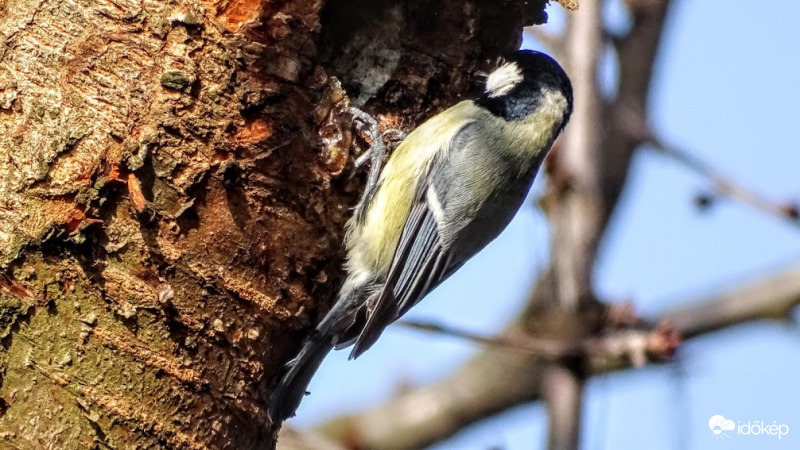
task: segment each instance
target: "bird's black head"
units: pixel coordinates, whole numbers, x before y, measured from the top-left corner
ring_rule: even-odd
[[[523,120],[543,106],[543,103],[552,100],[553,95],[562,97],[564,119],[562,126],[565,125],[572,111],[573,97],[571,82],[561,66],[552,58],[544,53],[527,50],[520,50],[515,52],[502,64],[488,75],[483,93],[475,102],[497,116],[509,121]]]

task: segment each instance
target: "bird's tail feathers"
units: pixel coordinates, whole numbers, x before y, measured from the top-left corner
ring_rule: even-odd
[[[391,289],[386,288],[382,291],[379,291],[373,294],[367,301],[370,307],[374,308],[369,313],[365,324],[358,336],[349,357],[350,360],[357,358],[372,346],[378,339],[386,327],[397,318],[397,310],[395,298]]]
[[[270,396],[268,410],[269,419],[273,423],[277,423],[294,416],[296,410],[299,406],[305,394],[311,379],[326,356],[332,348],[331,339],[323,335],[317,334],[308,340],[296,358],[287,363],[285,367],[286,372]]]

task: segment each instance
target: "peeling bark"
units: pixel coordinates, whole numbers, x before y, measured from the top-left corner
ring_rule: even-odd
[[[186,0],[11,0],[0,3],[0,408],[0,440],[15,448],[273,448],[277,428],[267,425],[264,403],[283,363],[291,357],[302,337],[326,310],[340,278],[342,228],[362,180],[347,176],[353,141],[343,109],[349,102],[378,114],[384,127],[409,128],[433,112],[449,105],[474,86],[472,72],[519,43],[521,27],[544,21],[544,1],[332,1]]]

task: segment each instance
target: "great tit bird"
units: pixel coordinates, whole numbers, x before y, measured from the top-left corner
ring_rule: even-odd
[[[477,99],[461,102],[428,120],[408,135],[392,154],[374,186],[369,187],[346,227],[346,277],[333,307],[312,333],[296,358],[287,364],[285,374],[271,395],[268,413],[273,424],[294,415],[316,370],[330,350],[353,346],[350,358],[356,358],[373,345],[386,327],[399,318],[497,236],[507,225],[522,204],[540,166],[555,139],[567,124],[573,105],[572,87],[568,76],[555,60],[540,52],[520,50],[514,53],[487,77],[483,91]]]

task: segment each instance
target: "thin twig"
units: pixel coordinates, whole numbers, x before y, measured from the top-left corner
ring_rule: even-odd
[[[397,323],[407,327],[432,333],[436,333],[467,340],[483,345],[502,347],[525,352],[548,361],[556,361],[566,357],[587,356],[595,360],[605,359],[605,360],[626,358],[636,367],[644,366],[650,356],[656,356],[662,359],[669,357],[681,343],[680,339],[669,324],[661,323],[652,326],[652,330],[634,329],[617,330],[602,336],[585,338],[571,341],[539,338],[528,335],[502,336],[488,336],[446,325],[430,322],[404,319]]]
[[[504,347],[527,352],[549,360],[554,360],[574,353],[581,346],[555,340],[536,338],[529,336],[487,336],[457,328],[432,322],[404,319],[397,323],[407,327],[431,333],[436,333],[467,340],[483,345]]]
[[[651,136],[647,141],[655,150],[664,155],[670,157],[708,178],[713,185],[716,194],[737,200],[765,213],[785,220],[792,225],[800,227],[800,212],[797,205],[790,203],[782,203],[776,202],[760,194],[729,179],[706,163],[688,152],[665,143],[656,136]]]
[[[800,207],[794,203],[782,203],[776,202],[732,180],[690,152],[667,143],[653,132],[651,128],[636,114],[631,111],[626,112],[625,122],[628,126],[628,132],[639,139],[644,144],[649,144],[655,151],[680,163],[708,179],[712,183],[715,194],[737,200],[769,215],[785,220],[792,225],[800,228]]]

